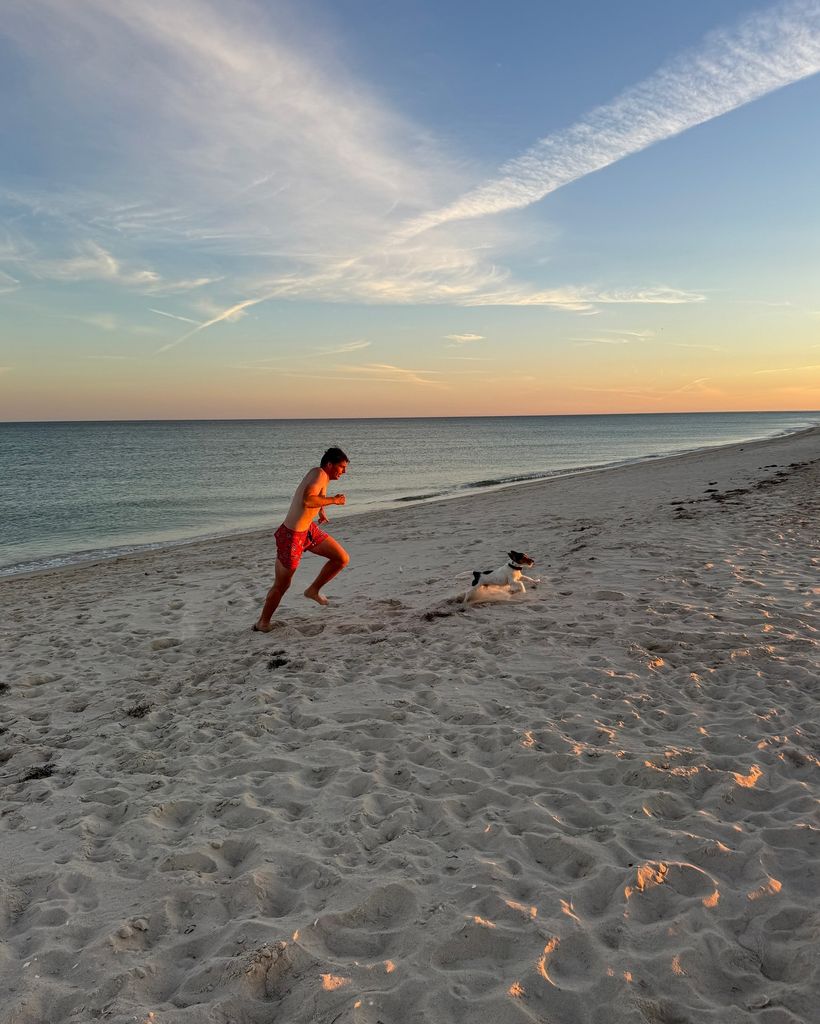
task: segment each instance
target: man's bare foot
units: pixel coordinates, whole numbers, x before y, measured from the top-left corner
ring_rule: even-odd
[[[310,587],[304,591],[304,596],[309,599],[313,600],[321,606],[327,606],[329,602],[327,598],[318,591],[311,587]]]
[[[252,631],[256,632],[260,632],[267,633],[274,629],[274,625],[272,622],[267,624],[262,624],[258,622],[252,626]]]

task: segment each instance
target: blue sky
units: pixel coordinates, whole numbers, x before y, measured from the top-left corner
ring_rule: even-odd
[[[820,164],[820,0],[779,3],[449,3],[304,2],[299,4],[140,0],[8,0],[0,35],[0,126],[0,419],[545,413],[820,407],[820,297],[818,293],[820,206],[815,182]]]

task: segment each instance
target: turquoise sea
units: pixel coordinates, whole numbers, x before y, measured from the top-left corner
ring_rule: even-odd
[[[128,551],[279,525],[299,479],[329,446],[342,446],[352,461],[340,488],[347,494],[347,507],[333,511],[335,519],[362,511],[439,498],[531,480],[797,431],[820,421],[819,412],[323,420],[0,423],[0,575],[121,554]]]

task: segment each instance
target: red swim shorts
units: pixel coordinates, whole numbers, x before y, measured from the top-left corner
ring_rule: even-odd
[[[321,530],[315,523],[311,523],[308,529],[304,531],[294,531],[282,524],[275,533],[278,559],[285,568],[293,571],[298,567],[304,550],[310,550],[328,538],[328,534]]]

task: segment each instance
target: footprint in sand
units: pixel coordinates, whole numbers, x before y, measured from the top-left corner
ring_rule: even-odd
[[[218,866],[214,860],[207,855],[197,852],[190,852],[174,855],[168,858],[160,865],[159,870],[164,872],[183,871],[192,871],[209,874],[218,872]]]
[[[404,936],[406,924],[415,911],[415,898],[410,890],[404,886],[394,883],[377,889],[359,904],[349,910],[336,914],[327,914],[318,918],[315,925],[304,936],[302,942],[306,947],[317,943],[324,953],[336,956],[355,957],[381,957],[393,951],[393,947]]]
[[[152,641],[150,646],[153,651],[161,651],[170,649],[181,645],[182,641],[175,638],[166,637]]]
[[[306,624],[304,625],[298,625],[295,627],[299,633],[305,636],[312,637],[320,635],[325,629],[324,624]]]

